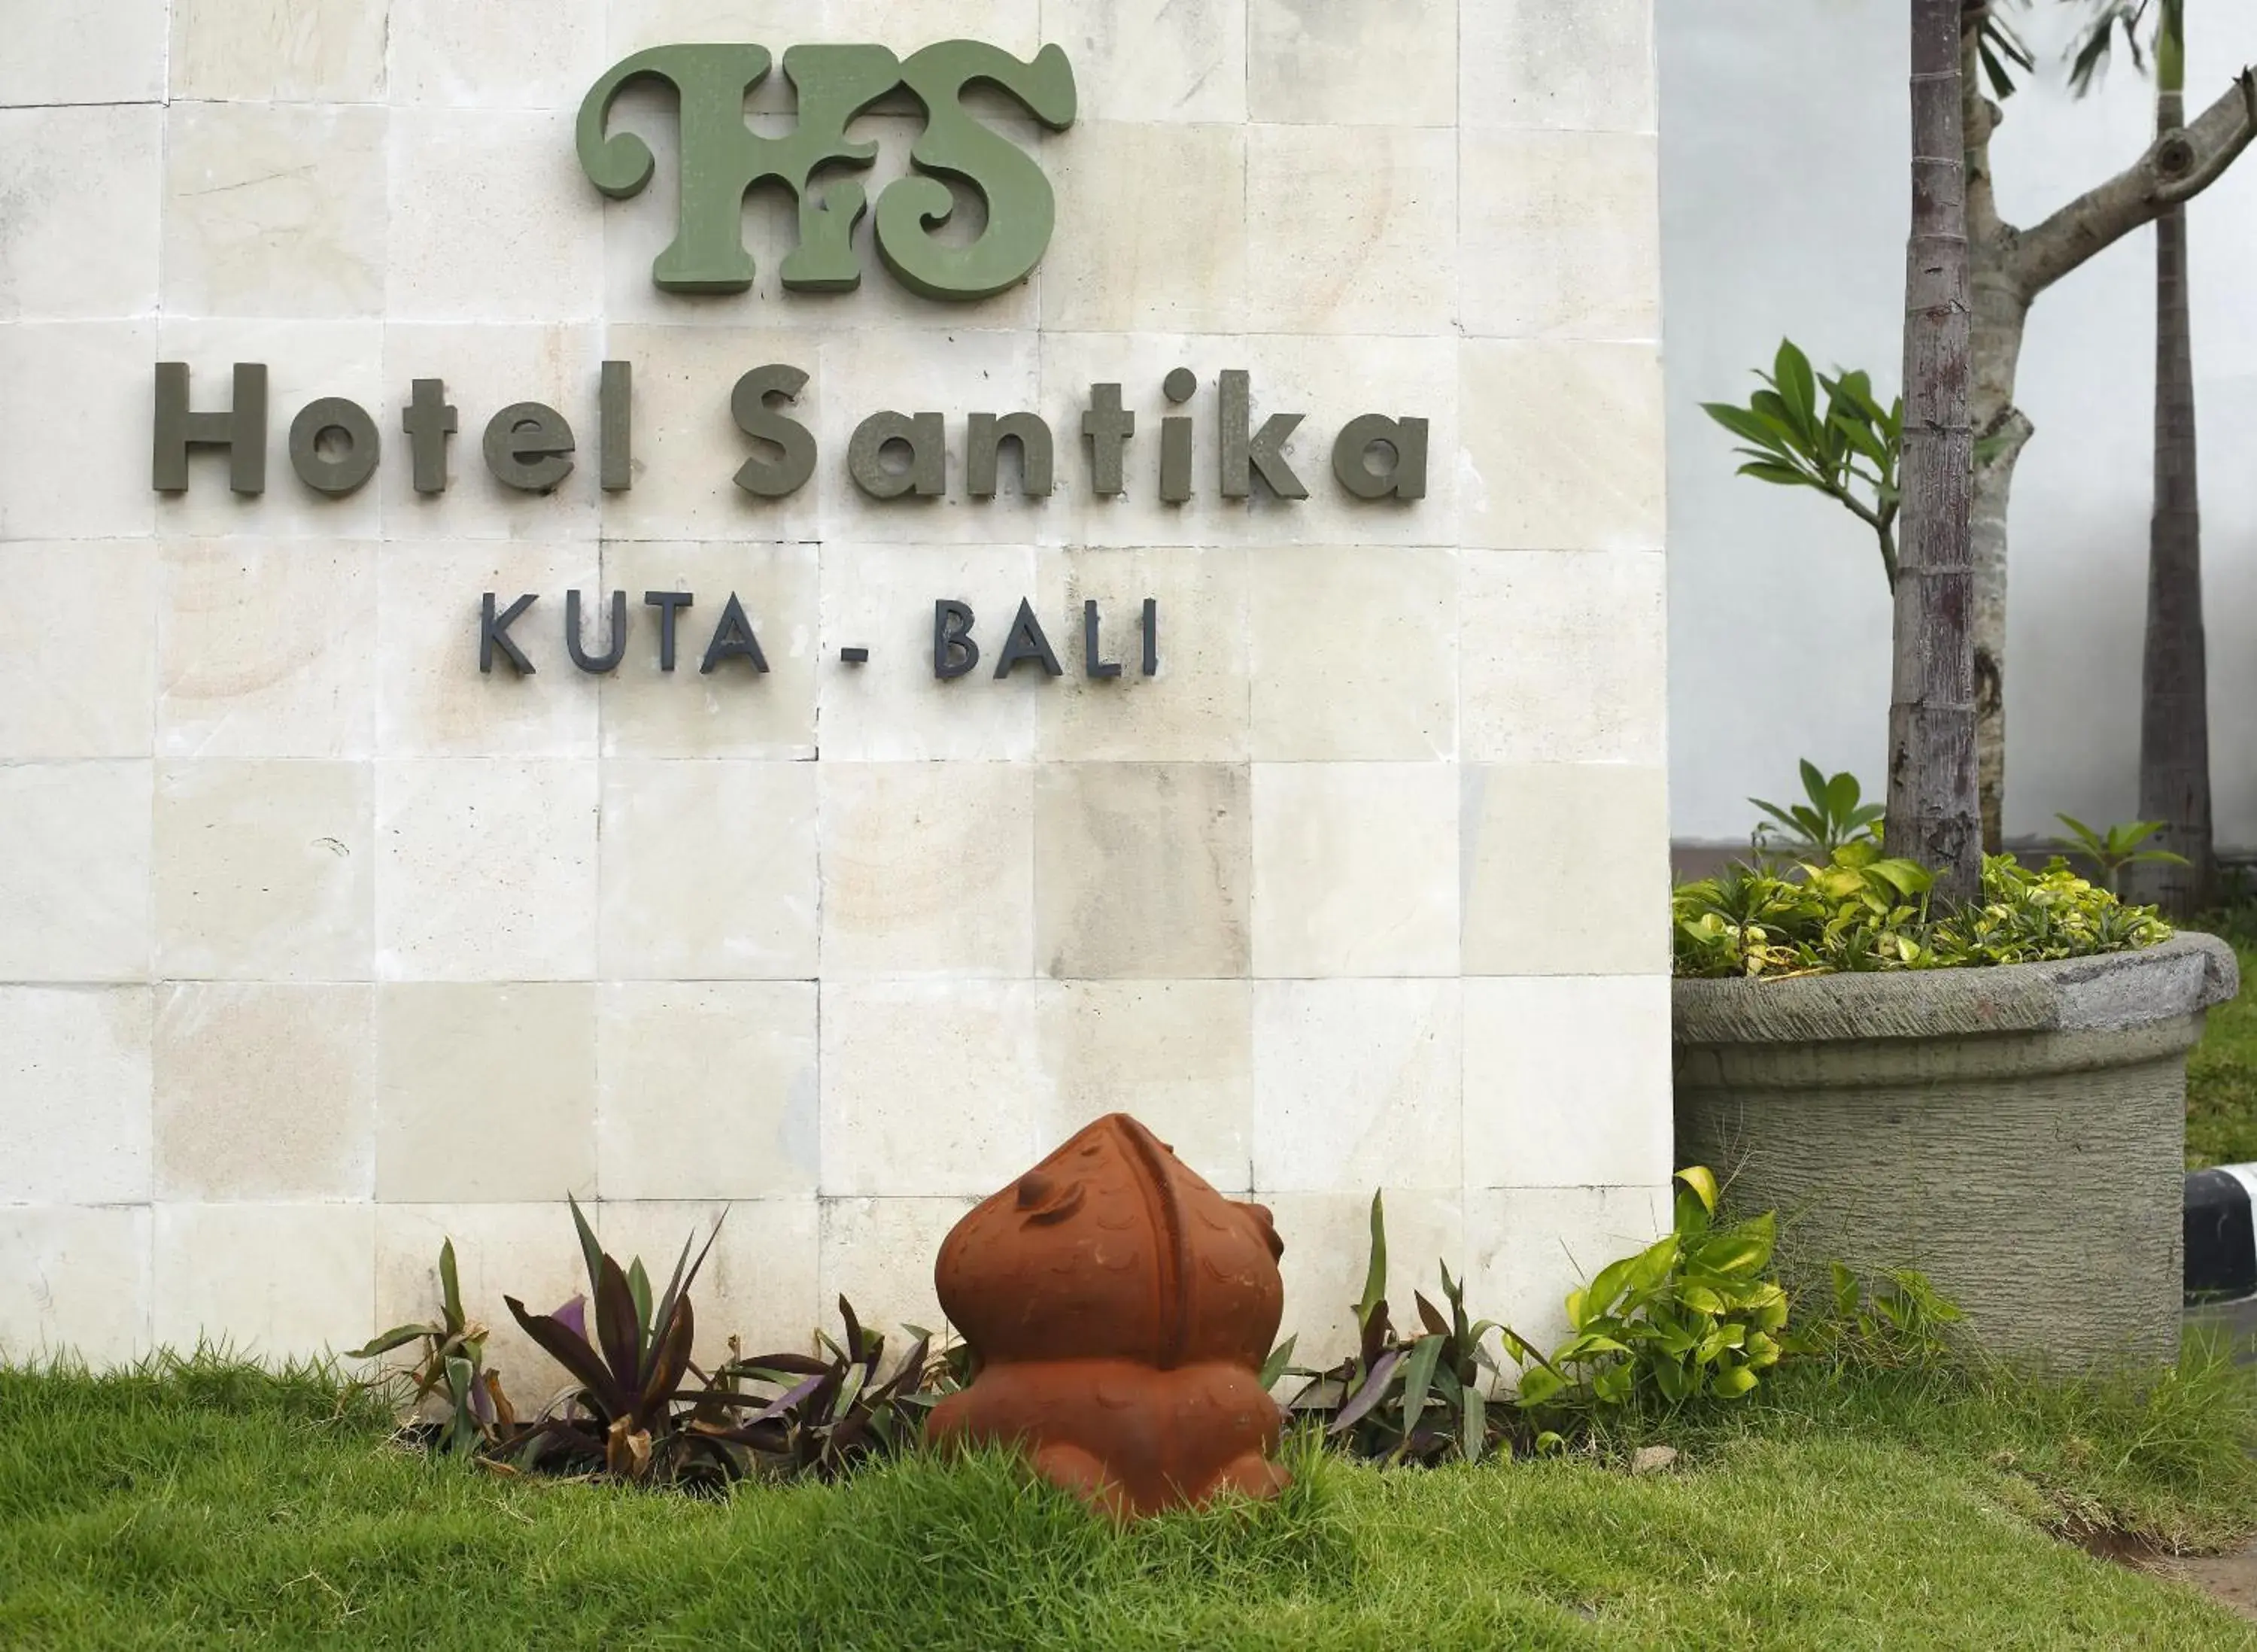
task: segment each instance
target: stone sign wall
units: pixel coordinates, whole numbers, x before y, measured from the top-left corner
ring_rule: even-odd
[[[1547,1330],[1577,1273],[1655,1231],[1669,1168],[1661,442],[1652,81],[1646,0],[1008,0],[994,5],[470,0],[28,0],[0,73],[0,1356],[70,1345],[101,1360],[209,1335],[272,1353],[344,1345],[426,1308],[440,1237],[453,1235],[476,1310],[568,1295],[580,1265],[561,1198],[577,1194],[613,1248],[664,1253],[726,1203],[700,1329],[796,1342],[843,1290],[873,1318],[930,1322],[936,1243],[967,1205],[1098,1113],[1131,1110],[1217,1187],[1271,1205],[1304,1351],[1338,1344],[1361,1281],[1369,1197],[1384,1188],[1399,1301],[1447,1258],[1482,1313]],[[713,87],[610,71],[683,42],[765,51],[743,147]],[[700,136],[754,174],[737,290],[706,151],[682,159],[694,95]],[[964,33],[991,56],[919,53]]]

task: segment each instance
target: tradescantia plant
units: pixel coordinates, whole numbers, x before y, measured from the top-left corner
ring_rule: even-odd
[[[463,1308],[454,1246],[444,1239],[437,1265],[442,1293],[441,1313],[435,1321],[402,1324],[384,1331],[346,1356],[354,1359],[376,1359],[416,1341],[426,1345],[412,1374],[412,1403],[420,1407],[435,1398],[441,1409],[432,1438],[437,1450],[456,1455],[479,1451],[515,1423],[514,1413],[496,1373],[483,1365],[486,1327],[469,1319]]]
[[[863,1326],[844,1295],[837,1302],[845,1335],[841,1341],[818,1332],[822,1357],[778,1352],[745,1359],[732,1338],[732,1358],[715,1372],[711,1392],[704,1397],[688,1425],[700,1439],[737,1449],[739,1470],[776,1479],[838,1479],[866,1459],[893,1455],[918,1441],[925,1411],[969,1378],[963,1345],[935,1353],[930,1332],[910,1325],[916,1340],[882,1381],[886,1338]],[[727,1408],[748,1402],[759,1407],[739,1420]]]
[[[422,1339],[428,1347],[414,1374],[417,1403],[439,1394],[447,1409],[430,1440],[437,1450],[470,1454],[507,1471],[598,1476],[642,1483],[719,1485],[746,1476],[835,1478],[863,1460],[900,1451],[916,1440],[925,1408],[966,1378],[961,1345],[935,1353],[924,1331],[892,1370],[882,1374],[886,1339],[864,1327],[842,1295],[843,1341],[818,1335],[819,1355],[785,1351],[746,1358],[732,1338],[731,1359],[709,1375],[691,1358],[696,1324],[690,1292],[718,1232],[719,1222],[693,1260],[689,1239],[664,1291],[656,1293],[640,1258],[624,1266],[605,1252],[576,1201],[570,1200],[590,1286],[550,1314],[530,1313],[515,1296],[504,1299],[522,1330],[569,1373],[573,1383],[534,1416],[521,1421],[482,1359],[485,1330],[463,1315],[451,1240],[441,1251],[442,1313],[435,1322],[393,1327],[356,1354],[372,1358]]]
[[[598,1470],[625,1479],[677,1479],[697,1459],[722,1470],[721,1452],[705,1450],[678,1415],[691,1364],[695,1317],[688,1291],[720,1230],[718,1221],[693,1262],[688,1239],[665,1291],[654,1301],[650,1281],[639,1257],[626,1270],[603,1250],[576,1201],[568,1199],[587,1267],[595,1317],[594,1335],[588,1331],[585,1299],[577,1296],[553,1314],[530,1314],[515,1296],[503,1301],[526,1333],[580,1385],[506,1443],[518,1468],[569,1465],[570,1471]]]
[[[1360,1343],[1355,1355],[1327,1371],[1291,1367],[1291,1338],[1272,1352],[1262,1374],[1266,1387],[1291,1374],[1305,1380],[1286,1409],[1296,1419],[1321,1422],[1327,1443],[1354,1456],[1395,1464],[1432,1465],[1453,1460],[1478,1461],[1502,1434],[1482,1373],[1499,1375],[1501,1367],[1484,1345],[1496,1323],[1469,1320],[1463,1303],[1463,1281],[1440,1266],[1447,1316],[1421,1293],[1413,1293],[1421,1329],[1406,1341],[1393,1329],[1384,1294],[1388,1267],[1383,1198],[1376,1191],[1370,1209],[1370,1249],[1363,1291],[1355,1309]]]

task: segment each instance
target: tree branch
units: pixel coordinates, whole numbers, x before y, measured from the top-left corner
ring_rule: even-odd
[[[2020,236],[2009,261],[2011,275],[2026,302],[2130,231],[2154,220],[2166,208],[2191,198],[2217,180],[2257,136],[2257,71],[2246,67],[2225,92],[2186,128],[2161,135],[2138,162],[2059,209]]]

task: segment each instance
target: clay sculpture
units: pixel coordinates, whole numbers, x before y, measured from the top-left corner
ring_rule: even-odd
[[[1119,1517],[1205,1501],[1228,1486],[1263,1498],[1282,1490],[1290,1477],[1270,1459],[1279,1441],[1282,1413],[1258,1378],[1282,1316],[1281,1246],[1266,1207],[1225,1198],[1131,1116],[1114,1112],[1092,1123],[1016,1182],[970,1211],[944,1239],[935,1269],[939,1303],[980,1361],[974,1382],[936,1406],[925,1426],[928,1441],[1018,1444],[1040,1475]]]

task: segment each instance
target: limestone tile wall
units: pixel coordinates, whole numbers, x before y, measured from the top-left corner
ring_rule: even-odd
[[[1074,61],[1081,117],[1059,136],[1002,116],[1057,189],[1058,229],[1033,280],[973,306],[918,300],[877,266],[853,296],[786,295],[774,282],[789,214],[757,197],[746,219],[761,282],[732,299],[660,293],[647,274],[671,223],[672,116],[654,95],[620,105],[660,154],[652,191],[607,204],[578,172],[570,122],[586,86],[626,52],[676,39],[877,39],[903,51],[969,26],[939,0],[559,0],[529,19],[514,0],[18,0],[0,69],[0,1358],[73,1345],[100,1360],[209,1335],[273,1354],[342,1345],[425,1309],[443,1234],[506,1368],[543,1380],[499,1295],[548,1305],[575,1288],[567,1190],[615,1246],[656,1257],[725,1206],[700,1338],[796,1342],[841,1290],[875,1319],[934,1324],[930,1256],[962,1211],[1091,1117],[1134,1110],[1217,1185],[1274,1206],[1303,1350],[1338,1344],[1362,1269],[1369,1196],[1386,1190],[1398,1298],[1447,1258],[1485,1313],[1546,1331],[1569,1283],[1663,1220],[1669,1154],[1660,378],[1649,0],[1007,0],[972,31],[1022,54],[1056,40]],[[222,406],[234,360],[270,364],[269,489],[245,500],[202,457],[185,497],[147,486],[152,364],[189,362],[194,406]],[[571,589],[695,591],[684,651],[737,593],[772,668],[661,674],[647,610],[614,674],[574,671],[558,632]],[[755,503],[730,483],[747,448],[725,412],[737,374],[778,360],[814,375],[797,408],[823,444],[817,481],[789,500]],[[1249,369],[1257,413],[1298,408],[1305,503],[1216,497],[1214,378]],[[852,426],[876,407],[944,409],[953,449],[941,500],[880,505],[842,474]],[[970,602],[991,651],[1021,597],[1035,602],[1070,674],[936,682],[922,661],[940,596]],[[1353,502],[1329,478],[1331,434],[1366,410],[1432,420],[1430,491],[1415,507]],[[961,415],[1025,406],[1053,422],[1061,489],[1048,500],[964,498]],[[371,484],[339,500],[298,484],[283,454],[288,419],[317,394],[360,400],[386,445]],[[535,398],[574,423],[580,467],[548,498],[503,489],[478,458],[485,420]],[[1093,498],[1074,420],[1095,380],[1119,380],[1139,420],[1127,498]],[[435,375],[462,412],[443,497],[414,492],[398,421],[410,378]],[[1098,600],[1118,659],[1145,597],[1160,603],[1162,671],[1093,682],[1075,670],[1082,602]],[[634,366],[635,485],[595,487],[596,364]],[[482,590],[536,592],[525,680],[475,671],[475,605]],[[1155,498],[1161,377],[1195,371],[1196,498]],[[902,170],[915,119],[881,111],[874,188]],[[789,110],[779,75],[754,97],[756,120]]]

